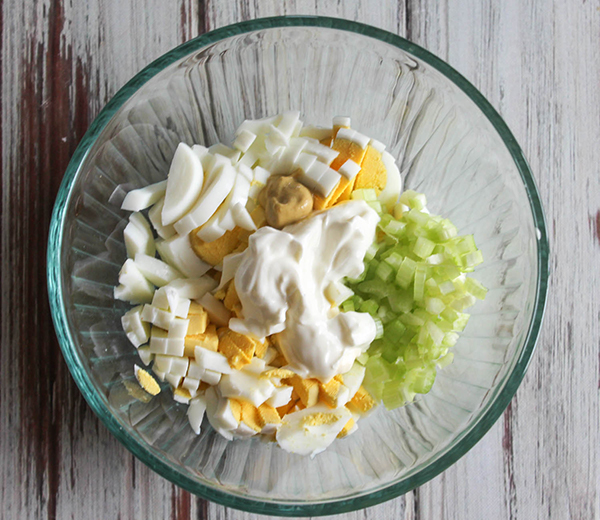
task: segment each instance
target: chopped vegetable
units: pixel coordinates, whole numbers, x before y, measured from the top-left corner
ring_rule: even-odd
[[[458,340],[458,333],[464,329],[470,316],[463,311],[485,296],[488,290],[479,282],[465,275],[483,260],[472,235],[458,236],[456,227],[448,220],[427,213],[425,195],[407,189],[402,195],[390,214],[384,213],[378,226],[378,238],[365,255],[365,271],[359,278],[345,281],[355,294],[342,303],[341,311],[369,312],[376,320],[377,334],[367,353],[359,361],[366,366],[364,387],[390,410],[412,401],[417,393],[427,393],[435,381],[436,367],[443,368],[452,362],[454,354],[448,351]],[[353,191],[351,198],[374,203],[375,190],[362,189]]]

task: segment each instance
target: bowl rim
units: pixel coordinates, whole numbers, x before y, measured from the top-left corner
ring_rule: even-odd
[[[56,198],[50,225],[47,254],[48,292],[52,317],[61,349],[71,374],[87,402],[113,435],[140,460],[166,479],[199,496],[223,505],[255,513],[288,516],[316,516],[347,512],[375,505],[408,492],[432,479],[453,464],[476,444],[497,420],[507,407],[523,378],[533,354],[542,322],[547,297],[549,270],[549,246],[543,209],[532,173],[519,145],[501,116],[472,84],[448,64],[420,46],[388,31],[358,22],[337,18],[318,16],[279,16],[240,22],[207,32],[169,51],[144,68],[122,87],[106,105],[92,123],[77,147],[69,163]],[[455,445],[431,465],[403,480],[376,491],[347,498],[300,503],[294,502],[270,502],[244,497],[204,485],[179,472],[166,461],[144,447],[123,428],[94,387],[82,361],[77,354],[69,326],[62,294],[61,253],[63,241],[63,223],[73,190],[73,185],[82,165],[96,140],[113,116],[141,86],[172,63],[202,48],[227,38],[262,29],[303,26],[332,29],[355,33],[376,39],[410,53],[430,65],[452,82],[472,100],[491,123],[509,151],[523,182],[528,197],[537,235],[537,275],[534,307],[522,351],[506,381],[505,385],[485,412],[465,432]]]

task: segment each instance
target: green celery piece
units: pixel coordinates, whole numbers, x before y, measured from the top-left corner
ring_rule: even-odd
[[[434,367],[432,368],[423,368],[415,370],[411,372],[412,380],[410,387],[415,393],[424,394],[429,392],[435,380],[436,376],[436,372]]]
[[[367,204],[379,214],[383,214],[383,208],[381,203],[377,200],[369,200],[368,199]]]
[[[375,300],[369,299],[370,300],[366,300],[360,305],[359,310],[361,312],[365,312],[371,314],[372,316],[376,316],[379,306],[377,302]]]
[[[411,208],[415,208],[419,210],[423,209],[426,205],[427,201],[425,195],[411,190],[405,190],[401,195],[399,201],[403,204],[407,205]]]
[[[425,307],[428,313],[435,315],[439,315],[445,308],[445,305],[441,299],[435,298],[425,298]]]
[[[350,297],[350,298],[346,300],[341,304],[341,308],[343,312],[348,312],[355,311],[354,300],[353,302],[352,297]]]
[[[430,256],[435,246],[435,243],[428,239],[422,236],[419,236],[413,246],[413,251],[415,255],[422,259],[425,259]],[[440,261],[440,264],[443,259],[443,257]]]
[[[351,194],[351,200],[377,201],[377,194],[374,189],[355,189]]]
[[[456,241],[456,248],[460,256],[470,253],[474,252],[478,250],[475,243],[473,235],[464,235],[466,236],[459,237]]]
[[[455,345],[459,338],[458,334],[457,333],[452,331],[449,331],[444,334],[444,338],[442,342],[442,345],[447,348],[451,348]]]
[[[417,265],[415,270],[414,281],[414,289],[413,296],[416,301],[422,301],[424,296],[425,281],[427,273],[425,266]]]
[[[364,366],[367,362],[369,358],[369,354],[367,352],[363,352],[356,358],[357,362]]]
[[[378,278],[384,282],[388,282],[391,281],[394,275],[394,270],[391,265],[390,265],[383,260],[378,266],[375,272],[375,277]]]
[[[397,343],[402,336],[406,330],[406,325],[398,318],[385,325],[384,330],[384,336],[387,340],[392,342]]]
[[[407,289],[412,281],[417,267],[417,263],[413,260],[406,256],[403,261],[398,270],[396,274],[396,283],[404,289]]]
[[[385,383],[383,388],[382,395],[382,400],[384,405],[388,410],[392,410],[402,406],[405,404],[404,398],[402,394],[402,387],[404,386],[404,382],[400,380],[393,380]]]
[[[425,324],[425,320],[417,316],[412,313],[405,313],[400,316],[399,319],[402,323],[410,327],[419,327]]]
[[[480,300],[484,299],[488,291],[480,282],[468,276],[464,284],[466,291],[468,292],[476,298]]]
[[[421,228],[425,226],[430,217],[427,213],[422,212],[417,209],[411,209],[406,216],[407,219],[415,224]]]
[[[359,292],[383,299],[390,293],[390,288],[388,284],[379,279],[370,280],[364,281],[357,285],[356,288]]]
[[[383,338],[384,332],[384,326],[380,318],[376,315],[372,314],[373,320],[375,324],[376,328],[376,332],[375,339],[379,339]]]
[[[392,249],[389,255],[386,255],[385,259],[382,260],[389,265],[396,271],[398,270],[403,261],[404,257]]]
[[[458,318],[454,321],[453,326],[455,331],[460,332],[464,330],[470,317],[470,315],[465,313],[459,313],[459,314]]]
[[[398,290],[388,291],[387,299],[393,312],[398,313],[405,313],[409,312],[413,309],[414,301],[411,293],[407,291]]]
[[[388,305],[382,303],[378,311],[378,316],[381,320],[384,325],[388,323],[397,318],[397,315],[392,311]]]
[[[461,257],[462,261],[463,267],[470,269],[482,263],[483,261],[483,256],[481,251],[477,250],[466,254]]]
[[[448,353],[444,355],[444,356],[437,360],[437,366],[441,369],[442,369],[449,365],[453,362],[454,357],[454,353],[452,352],[448,352]]]

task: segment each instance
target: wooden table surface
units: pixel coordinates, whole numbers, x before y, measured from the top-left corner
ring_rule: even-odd
[[[1,207],[0,480],[0,517],[7,519],[209,519],[247,520],[260,518],[198,499],[158,476],[138,461],[115,440],[87,406],[71,378],[57,345],[47,303],[45,261],[47,233],[54,198],[71,154],[96,114],[122,85],[143,66],[176,45],[209,30],[241,20],[283,14],[315,14],[337,16],[368,23],[407,37],[448,61],[478,87],[503,116],[524,149],[538,183],[545,208],[552,247],[550,291],[544,326],[531,366],[511,405],[490,432],[458,463],[421,488],[380,506],[331,518],[471,520],[600,519],[600,405],[599,321],[600,261],[600,0],[399,0],[80,0],[1,0],[1,144],[2,170]]]

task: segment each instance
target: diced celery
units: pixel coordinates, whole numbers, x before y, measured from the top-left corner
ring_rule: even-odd
[[[390,293],[390,288],[388,284],[379,279],[375,279],[364,281],[357,285],[356,287],[358,291],[383,299]]]
[[[364,261],[367,262],[371,261],[376,255],[379,250],[380,246],[379,247],[378,243],[373,243],[368,249],[365,255]]]
[[[356,200],[373,201],[377,200],[377,194],[374,189],[356,189],[351,194],[351,199]]]
[[[436,374],[435,368],[422,368],[414,371],[410,374],[413,376],[413,381],[411,387],[412,390],[417,393],[424,394],[429,392],[435,380]]]
[[[378,356],[371,356],[367,362],[366,367],[368,375],[368,380],[370,383],[385,382],[389,376],[389,372],[386,367],[387,363]]]
[[[417,238],[417,239],[413,246],[413,250],[414,254],[420,258],[425,259],[430,256],[435,246],[435,243],[426,238],[421,236]]]
[[[466,295],[458,299],[453,301],[451,305],[454,309],[460,312],[471,306],[475,304],[476,298],[470,294],[466,294]]]
[[[393,277],[395,273],[393,268],[387,263],[383,260],[378,266],[375,272],[375,276],[384,282],[389,282]]]
[[[426,212],[424,196],[408,189],[390,214],[378,203],[374,190],[356,190],[352,195],[352,199],[365,200],[381,214],[376,241],[365,254],[365,272],[357,279],[345,281],[356,294],[341,304],[342,311],[357,310],[370,313],[376,323],[376,336],[367,353],[360,356],[358,361],[366,366],[364,384],[372,396],[390,407],[402,406],[413,399],[415,394],[428,392],[436,377],[436,366],[443,367],[452,362],[452,354],[447,351],[457,343],[459,333],[466,325],[470,315],[462,312],[478,298],[484,299],[487,291],[477,280],[463,276],[482,261],[482,254],[477,248],[472,235],[458,237],[456,228],[450,221]]]
[[[405,212],[405,211],[410,209],[409,207],[401,203],[397,203],[394,207],[392,212],[395,219],[400,220],[403,216]]]
[[[437,366],[441,369],[442,369],[451,364],[454,358],[454,353],[452,352],[448,352],[448,353],[439,359],[437,361]]]
[[[412,281],[415,271],[417,267],[417,263],[413,260],[406,256],[403,261],[398,270],[396,274],[396,283],[404,289],[407,289]]]
[[[341,308],[343,312],[348,312],[355,311],[355,307],[352,298],[349,298],[341,304]]]
[[[424,287],[426,276],[426,268],[421,265],[417,265],[415,270],[414,281],[414,289],[413,296],[416,301],[422,301],[424,296]]]
[[[356,359],[357,362],[364,366],[367,362],[369,358],[369,354],[366,352],[361,353]]]
[[[413,296],[407,291],[394,291],[388,294],[388,301],[393,312],[398,313],[405,312],[403,313],[409,312],[412,310],[414,302]]]
[[[476,298],[482,300],[484,299],[487,293],[487,289],[478,281],[470,277],[465,280],[465,289],[472,295]]]
[[[383,208],[379,200],[366,200],[367,204],[379,214],[381,215],[383,212]]]
[[[468,321],[470,317],[470,315],[465,313],[461,313],[457,316],[459,317],[454,321],[453,326],[456,331],[459,332],[463,331],[466,326]]]
[[[402,393],[402,387],[404,386],[404,382],[400,380],[393,380],[385,383],[383,388],[382,395],[382,400],[384,405],[388,410],[392,410],[404,405],[405,403]]]
[[[472,268],[482,263],[483,261],[483,256],[480,250],[476,250],[478,251],[471,252],[463,256],[462,259],[463,267],[468,268]]]
[[[379,306],[377,302],[375,300],[369,299],[370,300],[365,300],[361,305],[359,309],[360,312],[365,312],[371,314],[371,315],[376,317]]]
[[[421,212],[417,209],[411,209],[406,216],[407,219],[413,222],[419,226],[425,226],[430,217],[428,214]]]
[[[454,291],[455,287],[452,281],[448,280],[448,281],[443,282],[438,286],[441,294],[446,295]]]
[[[401,338],[405,331],[406,327],[403,322],[399,319],[395,319],[389,323],[384,327],[384,337],[388,340],[394,342],[398,342],[399,338]]]
[[[473,235],[467,235],[459,238],[456,242],[456,246],[457,250],[460,255],[464,255],[468,253],[474,252],[478,250],[475,243]]]
[[[443,219],[436,227],[433,233],[434,239],[439,242],[444,242],[456,236],[457,234],[457,230],[455,226],[447,219]]]
[[[426,322],[426,327],[429,335],[433,341],[433,344],[437,346],[442,344],[444,337],[444,333],[431,321]]]
[[[426,261],[428,265],[438,265],[442,264],[445,260],[445,255],[444,255],[440,253],[436,253],[438,254],[433,254],[427,257]]]
[[[363,299],[360,295],[354,294],[356,295],[353,295],[351,299],[352,299],[355,309],[359,309],[362,304],[364,300]]]
[[[418,327],[422,326],[425,322],[423,319],[411,313],[404,313],[406,314],[402,314],[399,318],[401,322],[408,326],[414,327]]]
[[[450,348],[454,346],[458,340],[459,337],[457,333],[450,331],[446,333],[445,333],[443,341],[442,340],[442,345],[447,348]]]
[[[379,339],[383,337],[384,333],[384,328],[383,324],[381,320],[378,316],[374,315],[373,318],[376,328],[376,332],[375,339]]]
[[[390,254],[385,257],[384,261],[388,264],[396,271],[398,270],[403,261],[403,256],[394,251],[393,250]]]
[[[382,304],[379,309],[377,314],[378,316],[381,320],[384,325],[390,322],[396,318],[398,316],[386,305]]]
[[[439,315],[443,311],[445,307],[444,303],[440,299],[436,298],[425,298],[425,307],[428,312],[435,315]]]
[[[411,190],[405,190],[401,195],[399,199],[400,203],[404,204],[412,208],[415,208],[419,210],[423,209],[426,205],[427,201],[425,195]]]

